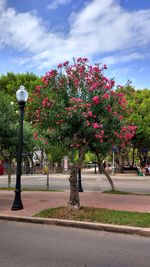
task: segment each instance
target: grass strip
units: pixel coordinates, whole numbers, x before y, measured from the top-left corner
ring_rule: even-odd
[[[146,193],[140,193],[128,192],[124,191],[112,190],[105,190],[107,191],[103,191],[102,193],[109,194],[115,194],[130,195],[139,195],[142,196],[140,195],[145,196],[150,196],[150,194]]]
[[[34,215],[34,217],[51,218],[60,219],[73,220],[91,222],[95,222],[111,224],[124,225],[140,227],[150,227],[150,214],[148,213],[133,212],[123,211],[119,211],[106,209],[96,208],[86,207],[82,207],[78,210],[74,211],[70,211],[65,207],[60,207],[58,208],[51,208],[40,212]]]
[[[64,192],[61,190],[54,190],[48,189],[50,190],[44,189],[36,189],[32,188],[34,189],[30,188],[22,188],[22,191],[40,191],[49,192],[47,191],[52,192]],[[0,190],[12,191],[13,190],[14,192],[15,188],[11,187],[1,187]]]

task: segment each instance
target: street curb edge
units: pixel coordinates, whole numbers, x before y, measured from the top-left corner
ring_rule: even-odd
[[[137,235],[150,237],[150,228],[145,228],[128,226],[116,225],[99,223],[85,222],[68,220],[52,219],[43,218],[39,217],[30,217],[16,216],[0,215],[0,220],[6,220],[11,221],[24,222],[37,224],[41,224],[54,225],[70,227],[79,228],[85,229],[102,231],[119,233],[128,234],[132,234]]]

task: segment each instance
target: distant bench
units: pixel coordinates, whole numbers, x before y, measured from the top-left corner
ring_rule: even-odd
[[[147,168],[145,169],[146,173],[142,173],[144,172],[138,167],[137,166],[136,171],[138,176],[145,176],[150,175],[149,170]]]

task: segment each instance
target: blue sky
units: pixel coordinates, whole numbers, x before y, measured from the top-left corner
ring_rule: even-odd
[[[0,74],[5,74],[11,71],[17,73],[33,72],[39,75],[43,75],[52,68],[57,66],[61,62],[68,60],[71,61],[73,57],[86,57],[90,59],[91,64],[98,63],[107,64],[108,68],[104,75],[111,78],[114,77],[117,84],[124,85],[128,79],[132,81],[133,86],[138,89],[146,88],[150,88],[150,0],[54,0],[0,0]]]

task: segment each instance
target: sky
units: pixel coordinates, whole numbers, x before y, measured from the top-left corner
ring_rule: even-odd
[[[71,62],[73,58],[84,57],[88,58],[91,64],[105,64],[109,67],[105,72],[105,77],[114,78],[119,85],[124,85],[129,79],[136,89],[150,88],[150,0],[50,0],[0,0],[0,75],[7,74],[7,72],[21,73],[32,72],[38,75],[43,75],[51,69],[56,68],[58,64],[68,60]]]

